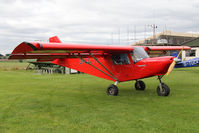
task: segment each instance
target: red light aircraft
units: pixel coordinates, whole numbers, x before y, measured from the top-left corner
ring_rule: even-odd
[[[154,76],[158,76],[159,81],[160,83],[157,88],[157,92],[159,96],[168,96],[170,92],[170,88],[164,83],[162,83],[161,79],[166,73],[169,74],[172,70],[175,64],[174,57],[171,56],[157,57],[150,58],[147,52],[154,51],[182,50],[189,50],[191,47],[183,46],[184,47],[178,46],[127,46],[105,45],[92,45],[70,44],[62,43],[57,36],[55,36],[50,38],[48,43],[42,42],[23,42],[16,47],[13,51],[9,59],[37,59],[38,62],[46,61],[50,61],[52,63],[70,68],[92,75],[116,82],[107,88],[107,94],[114,96],[118,95],[118,90],[117,83],[132,80],[136,80],[135,86],[136,90],[145,90],[145,83],[141,79]]]

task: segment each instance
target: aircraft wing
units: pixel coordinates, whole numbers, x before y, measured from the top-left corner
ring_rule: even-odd
[[[128,52],[133,50],[133,47],[131,46],[127,46],[107,45],[99,45],[83,44],[85,45],[77,44],[73,44],[59,43],[55,43],[49,42],[51,43],[35,42],[23,42],[17,46],[13,51],[9,59],[47,59],[52,60],[57,58],[61,58],[74,57],[74,55],[89,55],[89,53],[92,53],[96,55],[102,55],[110,53],[115,53]]]
[[[187,46],[145,46],[147,47],[147,51],[164,51],[177,50],[183,50],[181,49],[186,50],[190,50],[191,48]]]
[[[58,58],[73,58],[77,56],[85,56],[90,54],[91,53],[95,55],[103,55],[113,53],[122,53],[126,52],[133,51],[134,47],[142,47],[147,51],[160,51],[177,50],[181,50],[182,48],[185,50],[190,49],[190,47],[184,46],[134,46],[128,46],[108,45],[104,45],[78,44],[72,44],[62,43],[57,36],[50,38],[48,43],[40,42],[23,42],[16,47],[13,51],[9,59],[36,59],[40,60],[51,61]]]
[[[152,55],[158,56],[156,55],[161,56],[165,56],[166,55],[168,51],[172,51],[183,50],[181,49],[186,50],[190,50],[191,48],[187,46],[142,46],[146,48],[145,49],[149,55],[154,56]]]

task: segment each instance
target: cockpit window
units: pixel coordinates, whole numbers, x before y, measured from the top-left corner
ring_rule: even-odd
[[[118,54],[112,55],[113,64],[119,65],[123,65],[130,64],[130,62],[127,54],[125,53],[121,54]]]
[[[143,59],[148,58],[149,58],[149,56],[146,52],[142,47],[134,47],[134,49],[131,53],[131,57],[132,57],[134,63],[135,63]]]

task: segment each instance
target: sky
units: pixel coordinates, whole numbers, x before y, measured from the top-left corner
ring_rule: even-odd
[[[23,41],[48,41],[49,37],[57,35],[62,42],[69,43],[94,44],[121,45],[128,45],[152,35],[152,29],[151,25],[157,25],[156,33],[161,32],[164,30],[169,30],[179,32],[199,33],[199,15],[198,17],[199,9],[199,0],[0,0],[0,54],[4,54],[11,53],[14,48]]]

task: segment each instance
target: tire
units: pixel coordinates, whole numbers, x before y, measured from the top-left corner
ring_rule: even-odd
[[[168,96],[170,93],[170,89],[166,84],[162,83],[161,82],[162,86],[162,90],[161,92],[159,85],[157,88],[157,94],[160,96]]]
[[[113,85],[110,85],[107,89],[107,94],[111,96],[117,96],[118,94],[118,87],[117,86],[112,84]]]
[[[135,85],[135,89],[138,90],[143,90],[141,91],[145,90],[146,87],[144,82],[140,80],[138,81],[136,81]]]

